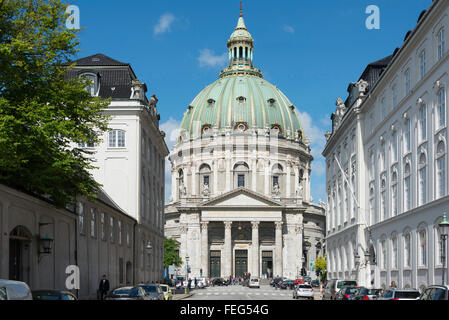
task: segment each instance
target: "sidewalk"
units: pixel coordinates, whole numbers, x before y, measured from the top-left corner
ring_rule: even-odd
[[[173,295],[173,300],[182,300],[190,297],[194,295],[194,294],[195,293],[191,292],[187,294],[179,294]]]

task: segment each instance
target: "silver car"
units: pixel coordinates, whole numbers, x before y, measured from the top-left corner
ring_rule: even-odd
[[[18,281],[8,280],[0,280],[0,300],[33,300],[31,291],[29,287],[26,283]]]
[[[415,289],[390,289],[381,297],[377,299],[380,300],[415,300],[419,299],[420,295],[420,294],[419,290]]]
[[[305,298],[309,299],[314,300],[314,291],[311,285],[307,284],[298,284],[293,290],[293,299]]]

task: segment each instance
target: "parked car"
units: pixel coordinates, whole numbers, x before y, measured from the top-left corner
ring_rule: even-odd
[[[0,280],[0,300],[33,300],[32,294],[30,289],[28,285],[24,282],[9,280]]]
[[[311,285],[307,284],[299,284],[294,288],[293,293],[293,299],[305,298],[309,299],[314,300],[314,291]]]
[[[336,295],[340,289],[346,286],[357,286],[357,282],[353,280],[333,279],[335,280],[329,280],[325,288],[323,295],[323,300],[335,300]]]
[[[320,281],[316,279],[314,280],[312,280],[311,283],[312,287],[319,287],[320,285]]]
[[[202,277],[203,278],[197,278],[197,284],[199,288],[206,288],[208,286],[208,282],[206,278]]]
[[[336,295],[335,300],[353,300],[353,299],[359,292],[361,288],[361,287],[350,286],[346,286],[341,289],[340,290]]]
[[[137,286],[145,290],[146,295],[149,297],[149,300],[165,300],[164,294],[159,284],[140,284]]]
[[[38,290],[36,291],[32,291],[32,294],[33,300],[78,300],[76,296],[72,293],[68,291],[48,290]]]
[[[163,293],[165,301],[166,300],[171,300],[173,299],[173,295],[171,290],[169,286],[165,284],[161,284],[160,287]]]
[[[260,288],[260,283],[259,278],[251,278],[248,285],[249,288]]]
[[[129,286],[127,287],[120,287],[113,290],[105,297],[105,300],[150,300],[149,296],[148,296],[143,288],[138,286],[134,287]]]
[[[449,286],[445,285],[432,285],[427,287],[421,295],[420,294],[419,300],[449,300],[448,296],[449,292]]]
[[[272,284],[270,285],[274,286],[278,285],[280,281],[281,282],[285,280],[287,280],[287,278],[283,277],[277,277],[272,280]]]
[[[353,300],[376,300],[381,296],[382,292],[383,289],[379,289],[369,288],[362,287],[359,291],[358,294],[354,296]]]
[[[389,289],[381,298],[380,296],[378,300],[415,300],[419,299],[420,295],[420,294],[419,290],[415,289]]]

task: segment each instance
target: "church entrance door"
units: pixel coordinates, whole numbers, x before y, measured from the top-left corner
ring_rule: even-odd
[[[209,267],[210,273],[210,278],[216,278],[221,276],[221,252],[219,251],[210,251],[210,269]]]
[[[248,271],[248,265],[247,267],[248,261],[248,251],[246,250],[236,250],[235,253],[235,276],[238,277],[243,277],[246,272]]]

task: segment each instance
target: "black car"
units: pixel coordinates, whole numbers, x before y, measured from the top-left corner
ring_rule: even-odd
[[[140,287],[145,290],[146,294],[149,296],[150,300],[165,300],[164,294],[161,288],[158,284],[139,284],[138,287]]]
[[[213,279],[213,286],[227,286],[228,284],[229,283],[225,280],[221,278],[217,278]]]
[[[320,285],[320,281],[318,280],[312,280],[311,283],[312,286],[315,287],[319,287]]]
[[[353,300],[375,300],[379,298],[382,294],[383,289],[370,289],[363,287],[359,290],[359,291],[353,298]]]
[[[278,284],[281,290],[282,289],[293,289],[295,287],[294,280],[285,280],[278,283]]]
[[[336,296],[336,300],[353,300],[353,299],[359,292],[361,288],[362,287],[348,286],[347,287],[343,287],[337,294]]]
[[[70,292],[66,291],[48,290],[39,290],[37,291],[32,291],[32,294],[33,300],[77,300],[76,296]]]

